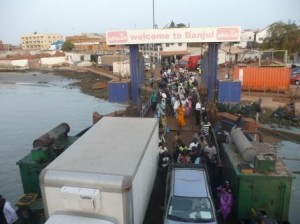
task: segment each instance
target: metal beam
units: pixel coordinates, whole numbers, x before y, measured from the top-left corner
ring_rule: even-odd
[[[208,102],[210,103],[214,103],[216,98],[217,82],[217,75],[218,55],[219,43],[218,43],[212,42],[214,43],[209,43],[208,62],[208,79],[207,94]]]
[[[131,99],[133,103],[136,107],[139,105],[139,73],[138,64],[139,66],[138,49],[138,45],[130,45],[130,67],[131,75],[130,73],[131,81]]]

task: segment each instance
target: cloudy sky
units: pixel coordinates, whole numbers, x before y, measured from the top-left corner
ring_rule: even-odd
[[[21,35],[30,34],[35,32],[42,33],[58,33],[64,36],[88,32],[93,33],[104,33],[111,30],[138,29],[151,29],[153,26],[153,3],[154,5],[154,20],[158,27],[161,28],[168,24],[173,20],[176,24],[181,23],[188,24],[192,27],[229,26],[241,26],[242,29],[261,29],[275,22],[281,21],[286,23],[290,22],[294,22],[300,25],[300,4],[299,0],[253,0],[249,1],[241,0],[212,0],[208,1],[200,0],[0,0],[0,38],[4,43],[19,44]]]

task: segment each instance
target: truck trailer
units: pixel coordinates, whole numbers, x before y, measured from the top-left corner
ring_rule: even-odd
[[[104,117],[92,127],[55,160],[42,170],[40,177],[40,181],[41,191],[46,218],[48,219],[46,223],[70,223],[66,220],[73,220],[84,219],[86,223],[107,223],[130,224],[138,224],[143,222],[154,183],[157,171],[158,154],[158,120],[153,118]]]

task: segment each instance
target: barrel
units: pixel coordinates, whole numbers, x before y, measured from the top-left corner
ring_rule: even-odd
[[[250,163],[254,161],[255,157],[257,154],[256,147],[252,145],[240,128],[233,127],[230,133],[230,136],[233,142],[241,154],[244,161]]]

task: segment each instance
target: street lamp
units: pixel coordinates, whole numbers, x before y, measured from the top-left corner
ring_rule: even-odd
[[[154,1],[155,0],[152,0],[153,6],[153,30],[155,27],[155,12],[154,5],[155,7]]]

